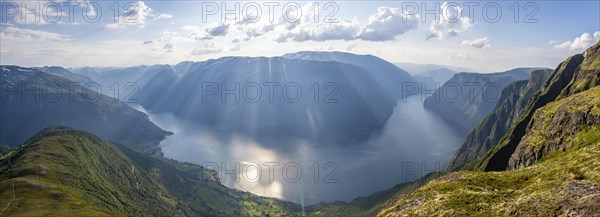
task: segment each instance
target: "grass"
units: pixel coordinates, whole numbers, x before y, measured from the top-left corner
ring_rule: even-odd
[[[585,204],[583,211],[596,209],[600,208],[597,202],[600,197],[600,190],[588,190],[584,192],[570,194],[574,186],[596,186],[597,189],[600,184],[600,125],[581,126],[581,132],[562,138],[562,142],[568,142],[566,151],[555,151],[542,157],[537,163],[532,166],[517,170],[498,172],[460,171],[448,174],[431,182],[408,195],[403,196],[380,212],[378,216],[507,216],[522,215],[545,216],[562,215],[579,211],[575,204]],[[544,115],[552,115],[559,106],[568,106],[570,111],[575,111],[581,109],[589,109],[589,105],[600,106],[600,86],[550,104],[537,111],[535,124],[546,124],[552,122],[552,118],[538,118]]]

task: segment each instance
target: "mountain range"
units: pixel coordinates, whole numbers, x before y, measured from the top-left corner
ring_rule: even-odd
[[[367,65],[369,61],[378,62],[376,57],[333,53],[304,52],[269,58],[227,57],[201,62],[184,62],[174,66],[141,66],[136,69],[86,69],[73,74],[56,67],[26,68],[15,66],[0,66],[3,95],[0,143],[13,147],[0,146],[0,205],[0,215],[18,216],[266,216],[461,216],[475,213],[485,216],[594,216],[600,208],[600,103],[600,42],[581,53],[568,58],[554,69],[522,68],[494,74],[458,73],[425,100],[424,106],[443,117],[466,135],[447,170],[431,173],[413,182],[402,183],[388,189],[348,202],[321,203],[307,206],[227,188],[221,184],[217,172],[193,164],[180,162],[145,152],[169,134],[148,120],[147,116],[124,103],[93,91],[90,87],[70,84],[68,78],[99,80],[106,84],[131,80],[139,83],[139,102],[146,110],[172,113],[180,117],[253,136],[262,135],[261,130],[284,136],[335,142],[357,139],[376,131],[388,118],[397,100],[406,96],[388,85],[415,81],[396,67],[387,63]],[[242,82],[295,81],[302,87],[318,82],[335,82],[339,88],[338,102],[318,104],[311,98],[288,106],[277,102],[271,104],[222,102],[220,97],[209,99],[193,94],[205,90],[201,85],[206,80],[227,86]],[[486,87],[493,86],[497,96],[490,99]],[[64,92],[75,94],[57,100]],[[374,75],[379,70],[395,74]],[[459,98],[448,102],[449,93]],[[98,97],[92,102],[87,98],[90,94]],[[104,77],[105,72],[119,75]],[[263,116],[251,111],[265,111]],[[324,131],[314,132],[314,126]],[[256,115],[258,120],[246,119]]]
[[[94,90],[93,86],[85,87],[76,82],[41,71],[35,68],[27,68],[15,66],[0,66],[0,81],[2,85],[2,103],[0,129],[0,144],[15,146],[20,144],[44,128],[51,125],[62,125],[88,131],[109,140],[121,143],[139,151],[146,150],[155,146],[170,133],[153,124],[145,114],[133,109],[118,99],[109,97]]]
[[[509,84],[515,81],[527,79],[532,71],[536,70],[536,68],[518,68],[503,72],[482,74],[480,73],[471,73],[463,72],[456,74],[433,93],[425,99],[424,107],[438,114],[456,129],[460,134],[465,134],[484,118],[488,114],[493,111],[495,106],[501,98],[502,89]]]

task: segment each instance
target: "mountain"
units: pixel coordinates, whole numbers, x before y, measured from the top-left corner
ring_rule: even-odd
[[[506,86],[502,91],[499,102],[495,107],[493,112],[488,115],[465,137],[449,164],[448,168],[453,169],[458,167],[469,161],[483,157],[493,146],[497,144],[504,135],[511,127],[516,119],[522,114],[526,107],[528,102],[533,96],[539,92],[552,72],[551,70],[537,70],[532,72],[529,80],[516,81]]]
[[[34,68],[43,72],[55,75],[75,82],[83,86],[92,82],[93,82],[89,77],[69,71],[69,70],[59,66],[45,66],[43,67],[34,67]]]
[[[339,144],[367,138],[371,134],[380,130],[392,113],[396,102],[374,78],[374,74],[354,65],[335,62],[315,61],[275,57],[271,58],[261,57],[225,57],[197,63],[189,67],[190,71],[167,89],[163,89],[149,100],[142,100],[141,104],[150,112],[170,112],[183,119],[229,133],[235,133],[259,140],[277,141],[271,143],[280,144],[279,139],[304,139],[327,144],[332,143]]]
[[[88,133],[61,127],[52,127],[43,130],[34,136],[16,150],[0,158],[0,204],[9,204],[1,211],[7,216],[43,216],[47,215],[70,216],[79,216],[83,215],[96,216],[184,216],[188,211],[163,189],[157,182],[152,179],[150,174],[142,170],[115,147]]]
[[[86,132],[64,127],[50,127],[43,130],[12,152],[0,156],[0,204],[9,204],[1,211],[9,216],[38,216],[49,215],[72,216],[299,216],[301,212],[299,205],[271,198],[261,197],[245,192],[229,189],[220,184],[216,171],[205,169],[197,165],[151,157],[120,145],[114,145]]]
[[[146,115],[133,109],[116,99],[103,95],[74,83],[75,82],[32,68],[26,68],[15,66],[0,66],[0,80],[3,86],[3,95],[0,113],[2,120],[0,124],[0,143],[12,146],[18,145],[45,127],[52,125],[62,125],[90,131],[106,139],[124,144],[137,150],[144,150],[155,146],[169,134],[152,123]]]
[[[444,68],[439,68],[441,69],[437,69],[429,71],[424,72],[420,74],[413,75],[413,78],[421,85],[421,91],[435,90],[440,87],[446,82],[452,78],[457,72]]]
[[[458,132],[465,134],[476,126],[487,114],[491,113],[500,99],[501,91],[504,87],[513,82],[519,80],[526,80],[535,68],[518,68],[512,70],[496,73],[483,74],[462,72],[455,75],[431,95],[425,99],[424,105],[426,109],[430,110],[438,114],[450,124],[456,128]]]
[[[410,193],[399,195],[390,201],[377,216],[407,216],[414,215],[425,216],[436,215],[461,216],[475,213],[486,216],[595,216],[600,208],[600,162],[600,91],[600,43],[596,43],[584,53],[570,57],[558,66],[552,73],[538,93],[531,97],[522,113],[497,145],[492,148],[482,160],[475,160],[476,171],[461,170],[457,172],[449,172],[428,182]]]
[[[398,99],[415,93],[406,93],[402,84],[405,84],[417,82],[407,72],[399,68],[395,65],[380,58],[372,55],[360,55],[342,52],[328,52],[306,51],[286,54],[282,56],[283,58],[294,59],[320,61],[332,61],[355,65],[364,69],[372,76],[375,81],[379,83],[382,88],[391,96]]]
[[[558,101],[596,86],[600,83],[600,43],[597,43],[582,54],[571,56],[557,67],[545,85],[543,92],[535,97],[529,104],[526,111],[514,126],[501,141],[485,158],[481,165],[486,171],[492,171],[513,169],[532,164],[550,152],[568,149],[568,141],[564,141],[563,137],[575,134],[595,124],[594,110],[585,110],[580,111],[571,109],[565,110],[565,106],[554,110],[548,114],[554,118],[552,123],[557,125],[544,128],[542,133],[538,127],[545,127],[536,124],[549,118],[537,110],[554,101]],[[589,101],[586,108],[593,108],[595,101]]]
[[[406,71],[413,76],[425,74],[429,72],[438,70],[442,69],[449,70],[455,72],[475,72],[477,71],[469,68],[443,65],[431,64],[423,64],[409,63],[405,63],[395,62],[397,63],[393,63],[393,64]]]
[[[72,72],[88,77],[92,80],[100,85],[103,94],[114,97],[117,93],[120,100],[127,102],[137,103],[141,101],[146,100],[162,90],[169,88],[178,78],[169,65],[149,65],[138,66],[124,68],[108,67],[99,67],[101,68],[92,67],[72,68]]]
[[[1,145],[0,146],[0,155],[9,151],[10,149],[10,147],[9,146]]]

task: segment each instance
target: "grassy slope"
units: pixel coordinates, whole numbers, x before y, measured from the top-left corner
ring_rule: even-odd
[[[150,172],[155,180],[159,180],[170,193],[192,209],[193,212],[208,216],[246,216],[253,215],[260,216],[266,214],[273,216],[294,216],[301,215],[301,207],[293,203],[271,198],[257,196],[250,193],[227,188],[221,184],[215,171],[211,170],[207,170],[198,165],[170,160],[153,158],[127,148],[121,147],[125,154],[143,169]]]
[[[449,174],[433,181],[409,195],[400,198],[381,212],[378,216],[392,216],[419,215],[423,216],[440,215],[452,216],[463,215],[497,216],[520,215],[538,215],[542,216],[567,214],[586,215],[594,214],[594,210],[600,209],[600,180],[600,126],[588,126],[582,131],[563,140],[571,142],[568,150],[564,152],[555,152],[546,156],[533,166],[518,170],[499,172],[487,172],[461,171]],[[596,99],[600,98],[600,87],[589,90],[547,105],[539,109],[538,115],[546,114],[553,111],[556,107],[567,103],[571,100],[581,98]]]
[[[365,197],[359,197],[350,202],[338,202],[317,204],[306,208],[307,216],[322,216],[326,217],[337,216],[374,216],[389,204],[394,203],[396,197],[400,197],[414,191],[434,179],[438,178],[445,173],[430,173],[416,181],[396,185],[392,188],[377,192]]]
[[[230,189],[220,184],[215,171],[205,169],[197,165],[151,157],[120,145],[114,145],[104,141],[88,133],[67,128],[53,128],[42,131],[23,145],[8,152],[0,157],[0,212],[7,207],[1,216],[43,216],[47,215],[70,216],[231,216],[259,216],[267,214],[271,216],[298,216],[302,214],[300,205],[271,198],[261,197],[246,192]],[[13,183],[15,188],[13,200]]]
[[[38,134],[23,145],[16,149],[3,155],[0,161],[0,206],[4,209],[3,216],[44,216],[48,215],[61,216],[105,216],[109,215],[130,216],[148,216],[152,215],[171,216],[179,216],[184,214],[184,208],[177,204],[176,200],[167,194],[158,183],[152,180],[148,174],[141,170],[114,146],[88,133],[64,128],[55,129]]]

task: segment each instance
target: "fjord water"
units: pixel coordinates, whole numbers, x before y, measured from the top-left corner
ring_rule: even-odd
[[[389,188],[399,183],[414,180],[430,172],[444,168],[454,152],[461,136],[456,134],[440,117],[422,108],[425,96],[415,95],[398,101],[393,113],[381,131],[372,135],[364,141],[350,142],[350,144],[328,145],[319,144],[313,141],[287,139],[284,144],[264,145],[243,136],[227,133],[222,130],[187,122],[167,113],[148,113],[151,120],[161,127],[174,133],[161,142],[161,147],[165,157],[198,164],[217,170],[221,173],[221,180],[226,186],[264,196],[280,198],[307,205],[324,201],[328,202],[339,200],[349,201],[357,197],[366,195]]]

